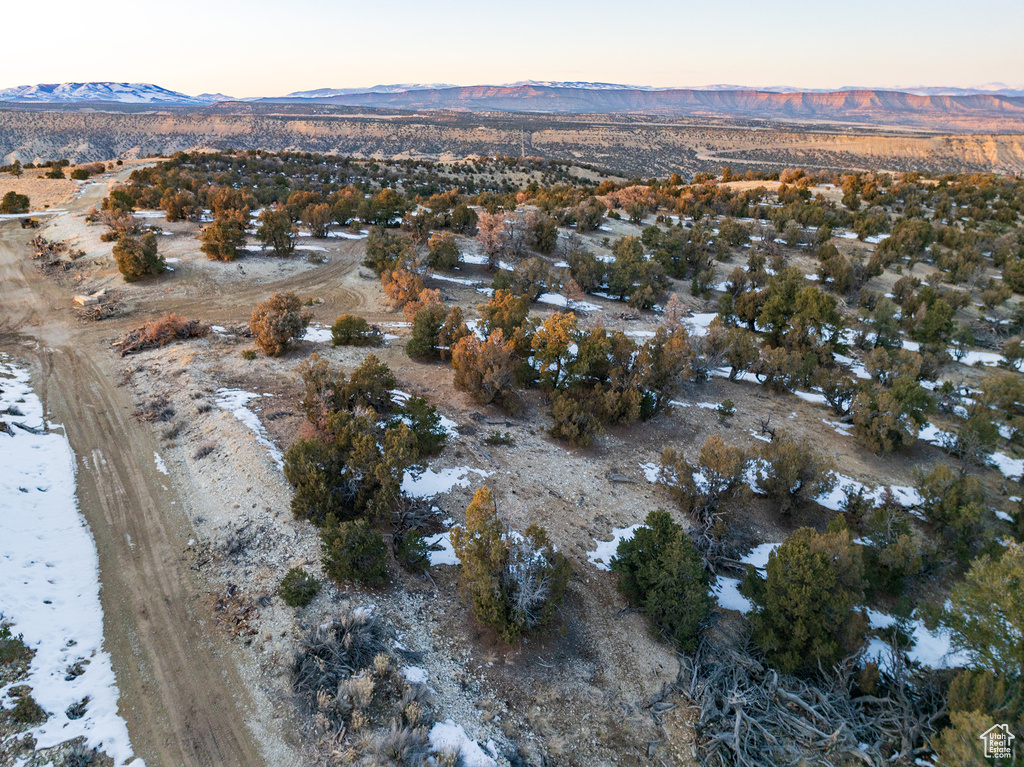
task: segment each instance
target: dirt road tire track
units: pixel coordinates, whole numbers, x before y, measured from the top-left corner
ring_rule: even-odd
[[[53,421],[64,424],[78,461],[78,495],[81,509],[91,527],[99,555],[106,650],[110,651],[121,694],[121,707],[135,750],[150,765],[261,765],[264,760],[246,723],[251,702],[228,644],[203,626],[202,585],[183,557],[191,527],[166,478],[156,470],[152,453],[158,448],[150,427],[132,418],[134,404],[127,389],[117,387],[117,358],[102,344],[96,327],[77,323],[68,305],[68,292],[40,275],[32,263],[22,234],[7,224],[0,226],[0,311],[21,321],[24,336],[35,339],[40,373],[36,386]],[[25,358],[25,345],[10,349]]]

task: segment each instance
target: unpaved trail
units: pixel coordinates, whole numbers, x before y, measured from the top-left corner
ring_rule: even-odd
[[[192,529],[166,477],[157,472],[152,455],[158,446],[149,426],[133,419],[134,403],[127,388],[118,387],[118,360],[103,340],[119,330],[111,324],[77,322],[68,291],[40,274],[31,260],[27,234],[11,221],[0,223],[0,313],[19,325],[23,340],[35,339],[34,352],[24,343],[10,348],[18,357],[36,356],[40,373],[34,383],[53,421],[64,424],[78,461],[78,498],[98,548],[106,649],[111,653],[121,695],[121,713],[126,720],[134,750],[150,765],[260,765],[265,761],[246,720],[251,719],[252,701],[242,682],[231,647],[216,632],[203,626],[206,616],[200,600],[202,585],[183,556]]]

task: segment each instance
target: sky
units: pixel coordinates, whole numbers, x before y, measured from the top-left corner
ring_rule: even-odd
[[[100,5],[74,0],[49,0],[42,6],[19,2],[4,10],[5,33],[0,52],[0,87],[67,81],[149,82],[192,95],[217,92],[238,97],[283,95],[292,91],[399,83],[501,84],[525,80],[575,80],[669,87],[700,86],[725,83],[757,87],[786,85],[801,88],[932,86],[965,87],[995,82],[1024,86],[1024,1],[998,0],[975,6],[962,0],[863,0],[841,3],[812,0],[647,0],[641,3],[601,0],[520,0],[516,2],[484,0],[360,0],[251,0],[245,4],[220,0],[175,0],[171,2],[109,0]]]

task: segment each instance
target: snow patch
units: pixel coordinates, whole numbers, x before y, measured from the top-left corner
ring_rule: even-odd
[[[428,672],[424,668],[413,666],[412,666],[402,668],[402,672],[408,682],[415,684],[426,684],[428,677]]]
[[[615,557],[619,543],[624,540],[632,539],[636,530],[643,526],[643,524],[637,524],[624,528],[614,528],[611,532],[612,540],[604,542],[595,539],[596,547],[593,551],[587,551],[588,560],[600,570],[609,571],[611,562]]]
[[[1020,479],[1024,473],[1024,460],[1014,458],[998,450],[987,457],[987,462],[999,469],[1004,476],[1013,479]]]
[[[542,293],[537,297],[537,302],[582,311],[597,311],[601,310],[601,306],[584,301],[577,301],[570,299],[563,295],[556,293]]]
[[[912,639],[914,646],[907,651],[907,655],[911,660],[931,668],[945,668],[965,666],[970,660],[966,654],[953,650],[948,633],[940,629],[935,631],[929,630],[921,619],[912,617],[905,620],[902,627]],[[869,626],[874,629],[886,629],[897,623],[897,619],[892,616],[873,609],[867,609]],[[879,638],[873,638],[869,642],[865,657],[877,659],[884,656],[888,649],[887,644]]]
[[[638,464],[643,471],[644,475],[648,482],[654,483],[658,481],[660,477],[660,469],[659,465],[653,462],[645,463]]]
[[[490,476],[490,472],[480,469],[468,467],[444,468],[438,471],[428,468],[417,473],[412,470],[406,470],[401,486],[402,491],[412,497],[424,498],[448,492],[455,487],[468,487],[470,482],[470,473],[475,473],[482,477]]]
[[[428,735],[432,751],[454,751],[461,755],[465,767],[496,767],[496,761],[486,754],[479,744],[468,736],[462,726],[455,723],[451,718],[443,722],[435,723]]]
[[[279,469],[283,470],[283,453],[269,438],[269,436],[255,412],[247,407],[248,401],[264,396],[273,396],[222,388],[217,390],[215,404],[220,408],[231,413],[238,420],[255,433],[257,442],[267,448],[268,453]]]
[[[318,343],[324,343],[332,341],[333,337],[331,328],[320,325],[311,325],[306,330],[302,338],[303,341]]]
[[[455,552],[450,539],[450,531],[445,531],[434,536],[423,539],[428,549],[427,553],[431,566],[444,565],[458,565],[460,561]],[[442,546],[441,550],[435,551],[430,549],[436,546]]]
[[[89,745],[110,754],[116,765],[132,764],[143,767],[142,760],[134,760],[126,724],[118,715],[118,691],[109,653],[104,650],[103,624],[97,552],[88,525],[79,512],[75,492],[75,457],[65,434],[53,431],[34,434],[15,427],[12,434],[0,433],[0,584],[0,614],[36,653],[30,665],[27,683],[36,702],[50,714],[48,721],[28,731],[36,738],[37,748],[51,747],[81,735]],[[14,408],[23,415],[2,415],[4,422],[38,428],[47,427],[41,402],[29,385],[28,373],[0,358],[0,410]],[[88,697],[85,715],[78,719],[68,719],[66,709]],[[68,667],[86,660],[83,673],[67,681]],[[0,697],[6,697],[6,687],[0,689]]]

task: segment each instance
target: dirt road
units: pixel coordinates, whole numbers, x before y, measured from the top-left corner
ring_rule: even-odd
[[[22,358],[36,356],[39,374],[34,383],[53,421],[64,424],[78,460],[78,497],[98,548],[106,648],[111,654],[121,693],[121,713],[127,721],[133,747],[148,765],[259,765],[265,762],[247,723],[252,704],[229,646],[204,626],[206,616],[199,600],[201,584],[182,556],[192,529],[166,477],[157,472],[153,458],[157,445],[149,426],[132,418],[134,406],[128,389],[117,386],[119,365],[104,339],[120,331],[111,324],[79,324],[70,305],[69,292],[40,274],[30,258],[27,234],[14,222],[0,222],[0,314],[21,329],[22,340],[5,348]],[[36,340],[34,350],[23,342]],[[83,198],[78,207],[92,203]]]

